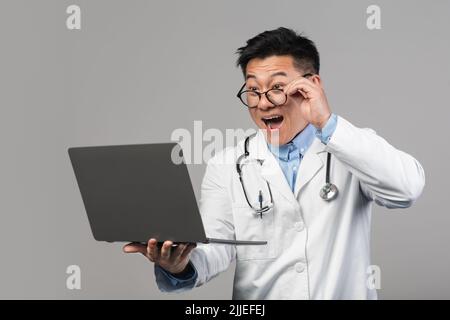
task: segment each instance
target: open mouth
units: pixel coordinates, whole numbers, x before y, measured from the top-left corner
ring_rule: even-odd
[[[279,115],[273,115],[275,116],[263,117],[262,119],[265,124],[270,130],[274,130],[279,129],[282,125],[284,118],[283,116]]]

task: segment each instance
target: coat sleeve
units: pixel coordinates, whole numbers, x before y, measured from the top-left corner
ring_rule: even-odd
[[[384,139],[376,134],[374,130],[366,128],[358,128],[343,118],[339,116],[336,129],[327,144],[326,150],[331,153],[343,163],[348,166],[349,171],[359,179],[361,192],[370,200],[382,206],[389,208],[408,208],[420,196],[425,184],[425,177],[424,170],[419,162],[410,155],[393,147]]]
[[[221,152],[209,161],[206,170],[202,183],[201,189],[200,210],[207,237],[212,238],[235,240],[234,224],[228,183],[231,178],[231,174],[234,163],[231,159],[226,159],[225,153]],[[195,285],[199,286],[205,283],[227,269],[234,260],[236,256],[236,249],[234,245],[212,244],[201,244],[193,250],[191,257],[191,261],[196,269],[198,274]]]

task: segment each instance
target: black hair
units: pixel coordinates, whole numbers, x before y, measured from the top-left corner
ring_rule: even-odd
[[[288,28],[280,27],[281,28],[263,32],[248,40],[246,46],[238,48],[236,52],[239,56],[237,60],[236,66],[240,66],[245,78],[246,74],[246,67],[249,61],[254,58],[259,58],[263,59],[272,56],[281,56],[288,55],[293,57],[294,65],[297,69],[303,70],[304,72],[319,73],[320,63],[319,54],[315,45],[311,40],[303,36]]]

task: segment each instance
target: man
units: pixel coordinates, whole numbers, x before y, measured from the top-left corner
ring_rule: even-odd
[[[388,208],[407,208],[420,196],[425,183],[424,172],[420,164],[411,156],[395,148],[372,130],[359,128],[332,112],[325,95],[319,73],[319,55],[313,42],[289,29],[281,28],[264,32],[247,41],[247,45],[238,49],[238,64],[242,69],[246,81],[238,95],[246,106],[255,124],[268,134],[259,133],[248,141],[248,158],[261,164],[260,176],[268,183],[266,189],[260,185],[248,182],[244,189],[236,169],[236,157],[244,153],[244,142],[227,149],[209,161],[202,184],[200,209],[208,237],[245,240],[267,240],[269,244],[262,246],[200,245],[195,248],[191,245],[174,246],[167,240],[160,250],[154,238],[145,245],[130,244],[124,247],[124,252],[140,252],[155,263],[155,273],[158,286],[163,291],[181,292],[203,284],[223,271],[236,259],[233,299],[376,299],[376,290],[367,287],[367,271],[370,264],[370,221],[373,202]],[[319,194],[325,183],[325,175],[337,189]],[[260,214],[257,207],[258,199],[262,209],[264,192],[264,206],[274,208]]]

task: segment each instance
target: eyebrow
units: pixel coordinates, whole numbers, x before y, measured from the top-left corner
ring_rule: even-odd
[[[271,79],[272,78],[276,76],[283,76],[287,77],[287,74],[285,72],[281,71],[277,72],[276,72],[270,75]],[[246,78],[247,81],[250,78],[252,78],[256,79],[256,76],[254,75],[247,75]]]

